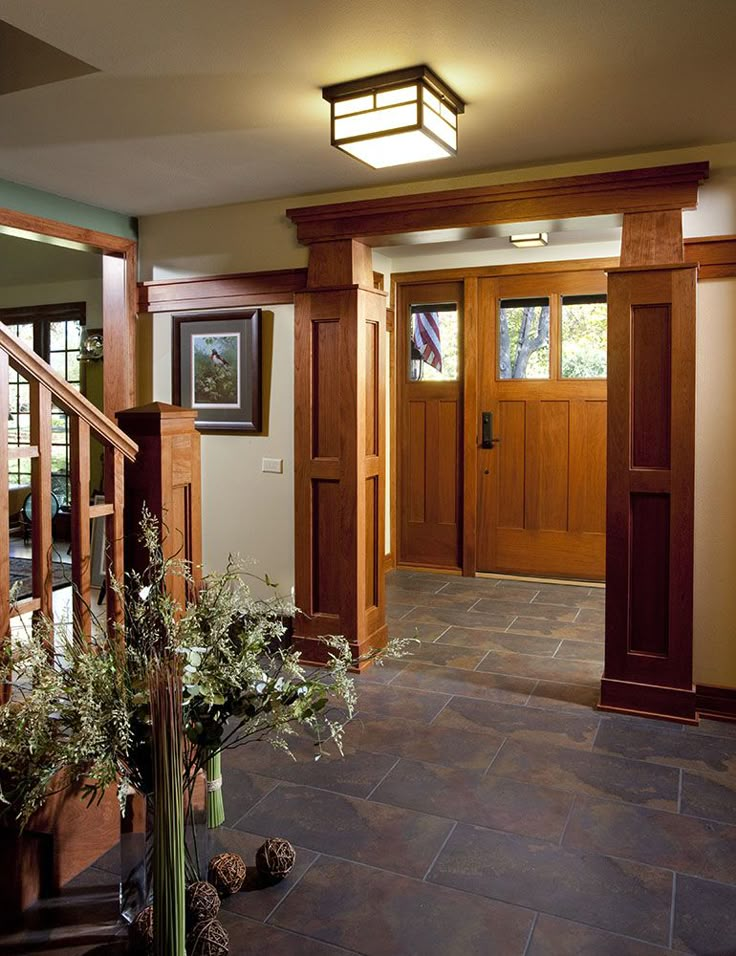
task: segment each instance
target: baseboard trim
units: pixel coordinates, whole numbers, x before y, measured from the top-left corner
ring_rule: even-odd
[[[726,721],[736,721],[736,689],[730,688],[724,688],[716,686],[698,684],[696,688],[696,708],[699,716]]]
[[[601,697],[598,706],[599,710],[621,713],[692,724],[697,724],[696,707],[696,693],[694,685],[691,689],[677,688],[616,680],[603,677],[601,683]]]

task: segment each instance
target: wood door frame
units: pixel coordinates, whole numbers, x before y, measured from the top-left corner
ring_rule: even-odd
[[[105,350],[111,355],[115,355],[115,361],[106,363],[103,373],[104,414],[114,420],[115,413],[136,405],[136,369],[137,241],[5,208],[0,208],[0,232],[40,241],[54,239],[71,248],[102,254],[102,310]]]

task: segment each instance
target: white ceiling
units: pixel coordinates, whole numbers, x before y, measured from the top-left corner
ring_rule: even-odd
[[[100,71],[0,96],[0,177],[131,214],[137,214],[415,180],[579,158],[736,140],[736,0],[371,0],[207,0],[66,0],[61,4],[0,0],[0,18]],[[467,101],[457,158],[378,172],[368,169],[329,146],[328,105],[321,99],[321,86],[426,62]]]

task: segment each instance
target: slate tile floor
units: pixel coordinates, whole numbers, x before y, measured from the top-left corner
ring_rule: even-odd
[[[603,657],[603,590],[594,588],[401,572],[388,576],[390,633],[420,639],[411,658],[375,668],[358,678],[360,713],[346,733],[345,758],[314,761],[310,741],[295,738],[295,762],[265,745],[254,745],[227,756],[227,824],[217,839],[251,862],[263,835],[281,834],[298,846],[298,865],[288,881],[266,890],[251,886],[226,902],[222,911],[234,954],[284,956],[487,956],[661,956],[665,953],[736,955],[736,725],[705,721],[695,728],[597,713],[595,709]],[[28,914],[25,930],[0,939],[0,953],[72,955],[125,952],[116,913],[115,856],[112,852],[74,881],[59,900],[45,901]]]

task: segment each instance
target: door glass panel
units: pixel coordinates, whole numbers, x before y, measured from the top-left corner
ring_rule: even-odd
[[[549,344],[550,310],[548,297],[516,299],[501,299],[499,305],[498,367],[500,379],[549,379],[550,349]]]
[[[409,382],[426,381],[456,381],[459,377],[459,330],[457,304],[429,304],[420,306],[412,306],[409,327],[409,359],[408,378]]]
[[[605,294],[591,295],[562,296],[561,317],[561,378],[605,378],[607,374],[607,300]]]

